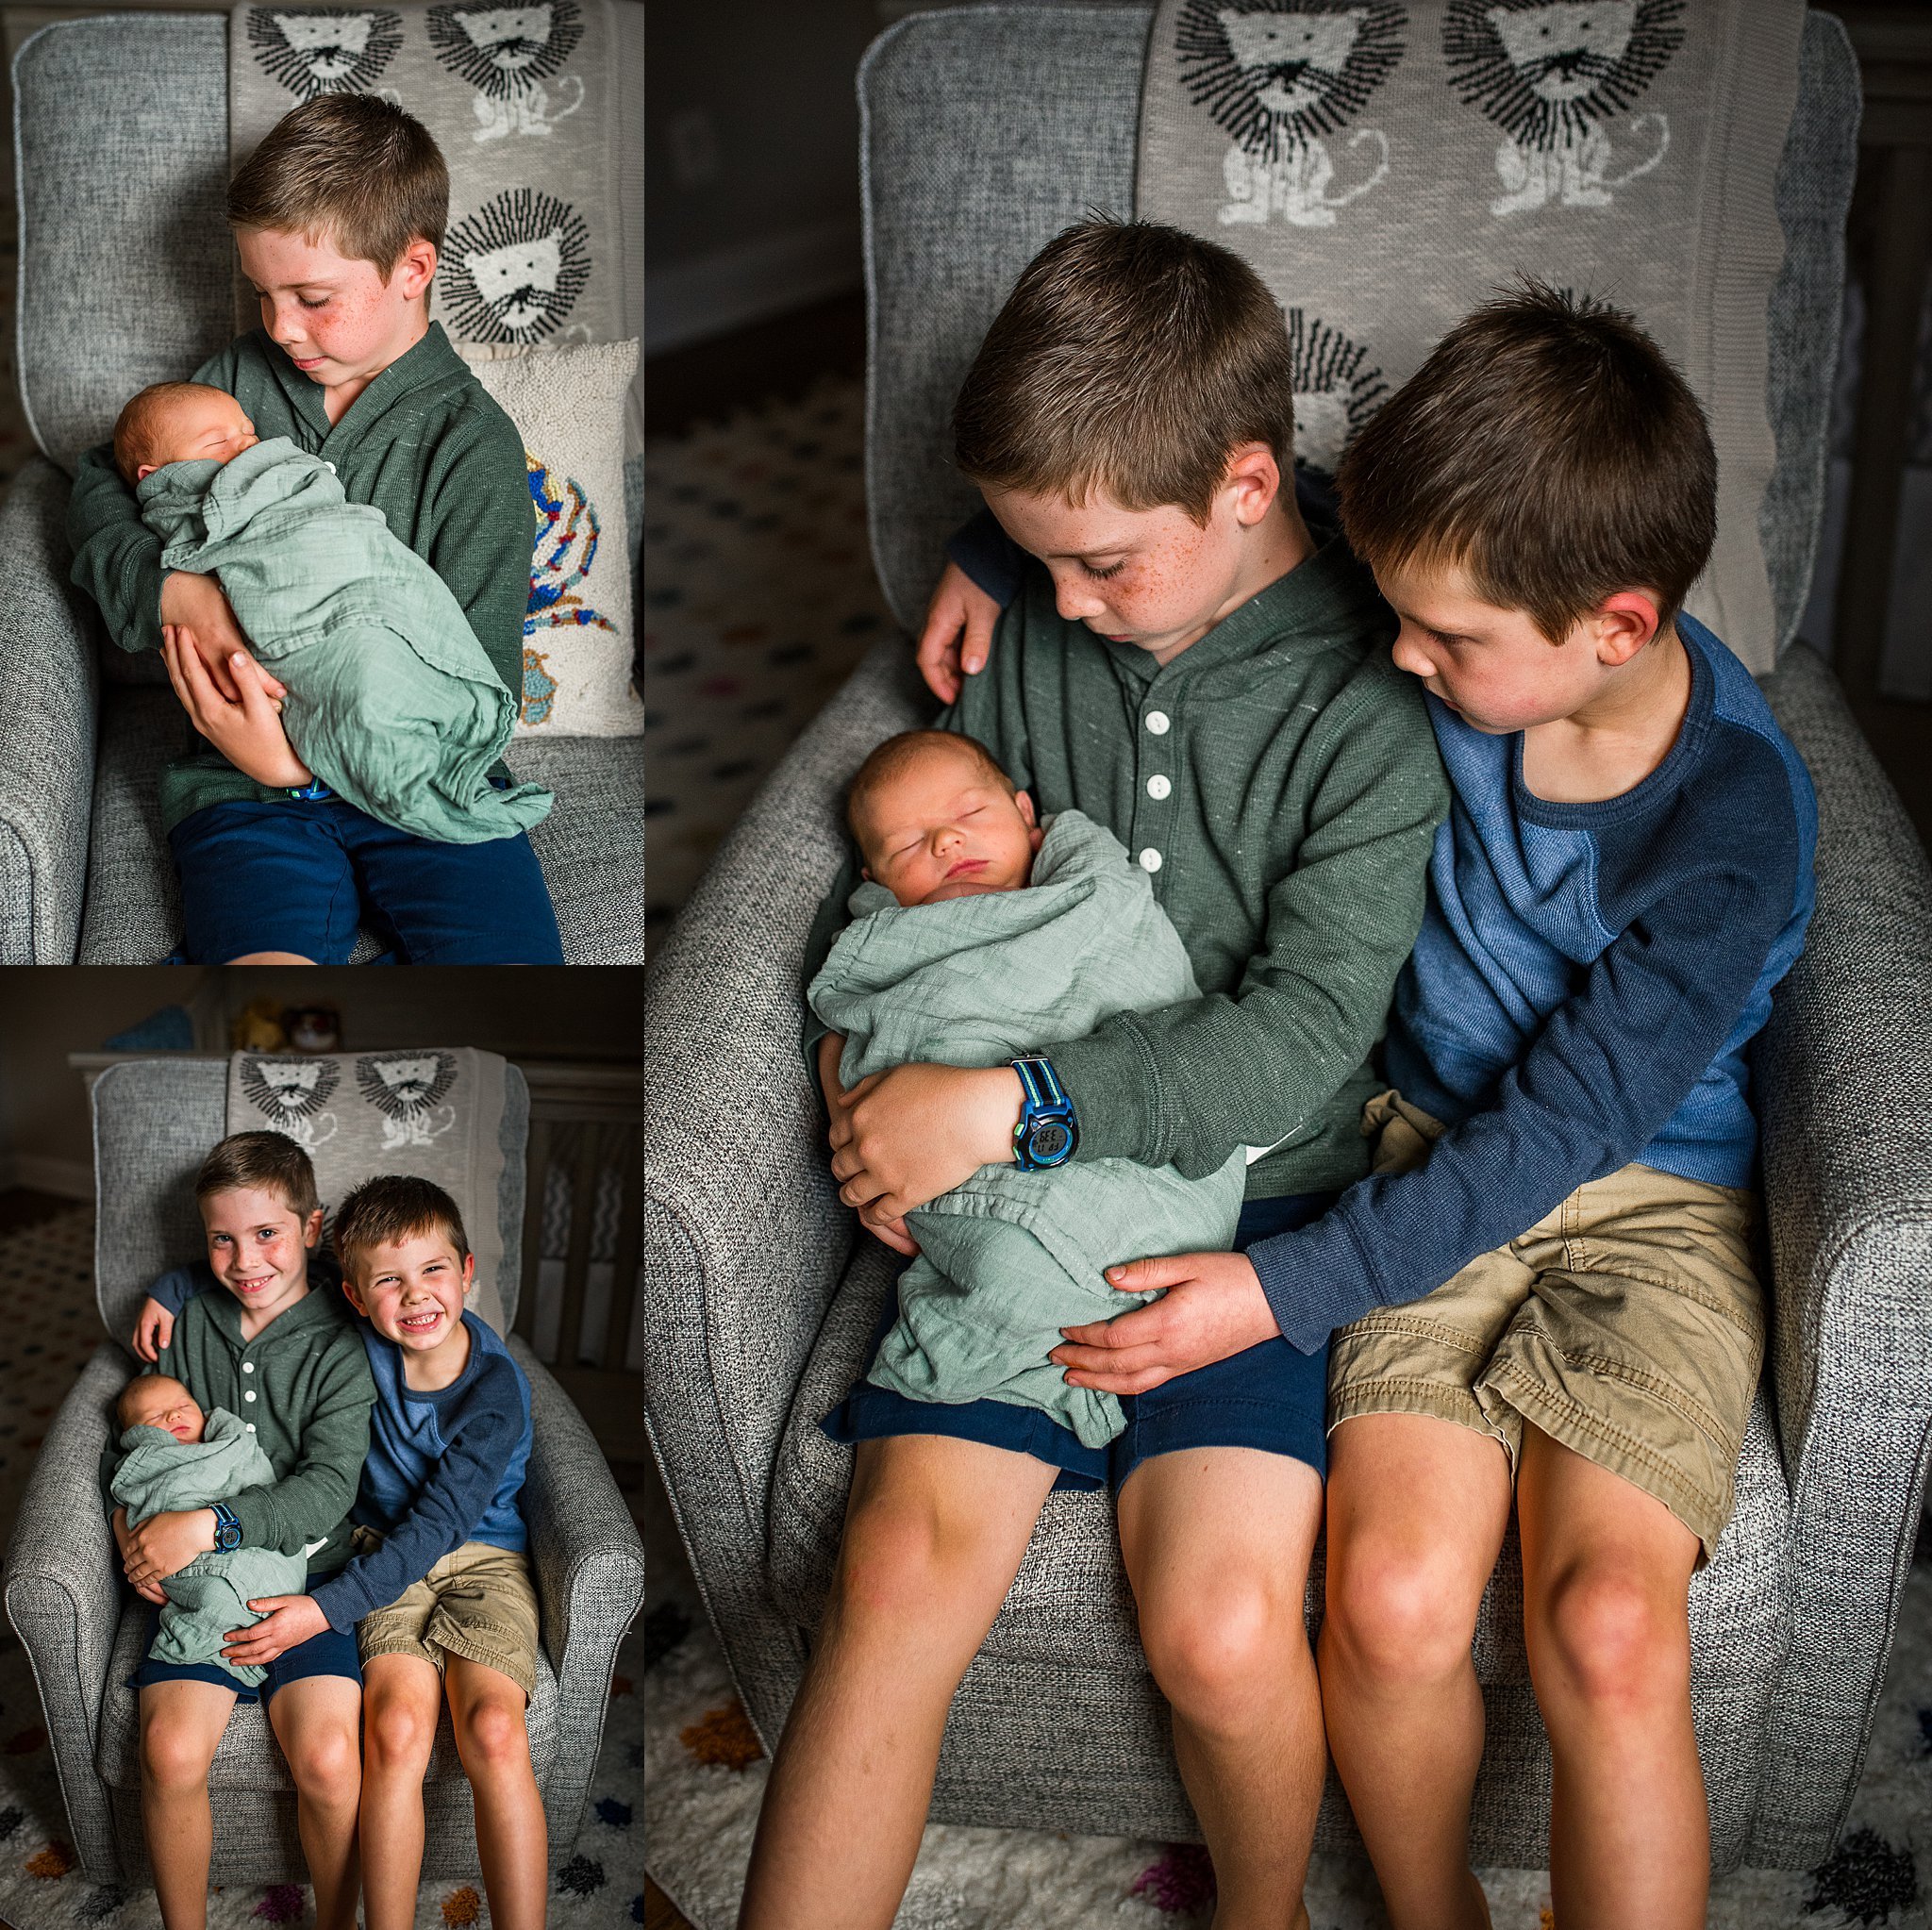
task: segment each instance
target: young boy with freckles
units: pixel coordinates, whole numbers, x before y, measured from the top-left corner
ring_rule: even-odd
[[[1364,1112],[1375,1170],[1326,1216],[1249,1249],[1114,1269],[1124,1289],[1196,1279],[1224,1307],[1224,1336],[1280,1335],[1313,1356],[1331,1342],[1326,1606],[1319,1656],[1329,1742],[1396,1930],[1480,1930],[1489,1914],[1468,1862],[1468,1829],[1484,1725],[1471,1639],[1513,1503],[1521,1531],[1527,1658],[1553,1755],[1552,1893],[1563,1930],[1690,1930],[1706,1917],[1709,1832],[1690,1703],[1687,1585],[1719,1544],[1764,1347],[1766,1301],[1753,1264],[1757,1138],[1744,1050],[1802,945],[1813,902],[1814,802],[1806,771],[1741,663],[1681,607],[1715,537],[1715,458],[1701,411],[1682,378],[1627,316],[1531,283],[1456,327],[1347,452],[1338,479],[1344,529],[1400,618],[1393,660],[1424,687],[1456,799],[1431,860],[1428,916],[1398,988],[1384,1056],[1391,1085]],[[1146,1315],[1129,1312],[1064,1352],[1082,1382],[1107,1389],[1147,1362],[1178,1373],[1217,1358],[1226,1340],[1166,1348]]]
[[[193,379],[231,392],[262,441],[283,438],[334,467],[347,501],[379,508],[392,533],[443,578],[506,690],[520,690],[533,528],[522,437],[428,317],[428,292],[447,216],[448,171],[428,131],[399,108],[371,94],[324,94],[294,109],[267,135],[229,185],[226,211],[243,271],[260,296],[263,323],[205,363]],[[426,839],[367,816],[317,782],[281,727],[281,686],[258,665],[214,577],[161,568],[161,547],[105,443],[81,458],[67,516],[75,582],[95,599],[113,641],[129,652],[158,649],[200,744],[170,764],[161,780],[162,822],[180,878],[188,963],[345,963],[364,916],[416,963],[562,963],[549,893],[525,834],[462,845]],[[489,781],[507,788],[510,776],[498,759]]]
[[[1181,937],[1201,995],[1115,1016],[1040,1050],[1065,1098],[1075,1162],[1116,1158],[1200,1178],[1252,1148],[1237,1245],[1306,1221],[1366,1168],[1356,1119],[1374,1085],[1365,1063],[1423,911],[1424,866],[1447,794],[1419,694],[1387,661],[1388,614],[1340,542],[1312,536],[1291,501],[1292,376],[1282,310],[1237,257],[1175,229],[1095,219],[1060,235],[1024,271],[982,346],[955,408],[956,458],[1030,561],[993,659],[940,723],[979,740],[1045,816],[1077,808],[1121,840]],[[744,1930],[886,1930],[915,1858],[950,1701],[1008,1589],[1052,1489],[1110,1487],[1147,1660],[1173,1710],[1175,1756],[1217,1869],[1219,1930],[1287,1930],[1295,1923],[1326,1756],[1302,1598],[1322,1509],[1325,1368],[1275,1338],[1146,1398],[1125,1389],[1123,1431],[1090,1457],[1014,1425],[1026,1410],[992,1399],[941,1405],[860,1382],[824,1424],[858,1445],[844,1533],[824,1617],[768,1783],[740,1920]],[[990,1166],[1038,1158],[1039,1088],[1011,1068],[904,1063],[842,1089],[838,1036],[814,1039],[841,1195],[887,1243],[908,1250],[904,1217]],[[827,896],[807,961],[809,978],[842,918],[848,884]],[[1195,1303],[1183,1291],[1153,1312],[1190,1324]]]
[[[129,1583],[158,1610],[166,1580],[206,1554],[252,1550],[306,1557],[310,1581],[330,1575],[349,1558],[349,1514],[367,1449],[375,1385],[351,1316],[335,1294],[310,1291],[308,1261],[323,1222],[308,1156],[285,1135],[264,1132],[234,1135],[212,1149],[194,1183],[207,1240],[207,1283],[176,1307],[157,1362],[201,1408],[237,1415],[277,1475],[273,1484],[242,1489],[216,1506],[157,1512],[131,1528],[117,1506],[111,1521]],[[296,1787],[298,1828],[322,1930],[349,1930],[356,1917],[361,1675],[354,1638],[325,1629],[270,1657],[240,1655],[236,1630],[221,1654],[228,1664],[268,1663],[258,1692]],[[138,1673],[142,1827],[165,1930],[203,1930],[213,1838],[208,1772],[237,1701],[258,1696],[218,1664],[156,1661],[152,1629]],[[109,1493],[118,1455],[109,1441],[102,1482]],[[153,1334],[147,1306],[140,1324]]]
[[[491,1922],[505,1930],[537,1930],[543,1921],[548,1884],[546,1823],[530,1755],[525,1712],[534,1689],[539,1620],[518,1500],[532,1442],[528,1382],[502,1341],[465,1306],[475,1269],[457,1206],[441,1189],[422,1178],[389,1174],[359,1185],[341,1204],[332,1236],[347,1297],[362,1319],[361,1336],[376,1388],[369,1451],[354,1512],[356,1557],[309,1593],[251,1603],[265,1618],[239,1635],[232,1655],[242,1663],[269,1662],[293,1645],[334,1635],[359,1646],[364,1685],[360,1857],[367,1930],[406,1930],[414,1923],[425,1827],[422,1787],[444,1698],[474,1798],[476,1839]]]

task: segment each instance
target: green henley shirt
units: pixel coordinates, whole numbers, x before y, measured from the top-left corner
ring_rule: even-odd
[[[242,1305],[223,1289],[205,1289],[187,1300],[155,1371],[178,1378],[206,1412],[224,1407],[252,1428],[276,1476],[274,1485],[247,1489],[226,1498],[242,1529],[243,1545],[308,1556],[310,1578],[339,1570],[351,1556],[348,1519],[366,1457],[375,1389],[359,1330],[341,1292],[317,1285],[247,1342],[241,1336]],[[109,1440],[108,1478],[118,1445]]]
[[[1137,646],[1114,644],[1058,614],[1049,573],[1036,563],[999,623],[990,662],[937,722],[982,740],[1044,815],[1075,807],[1109,827],[1141,864],[1186,945],[1203,997],[1151,1011],[1124,1013],[1048,1051],[1080,1121],[1079,1158],[1120,1156],[1201,1177],[1219,1167],[1238,1144],[1273,1148],[1248,1171],[1249,1198],[1343,1188],[1367,1171],[1359,1110],[1376,1086],[1368,1060],[1424,914],[1426,860],[1449,794],[1419,685],[1390,659],[1394,619],[1340,538],[1331,540],[1163,667]],[[808,978],[843,919],[847,878],[825,903],[808,949]]]
[[[324,388],[305,376],[260,328],[244,335],[204,364],[192,378],[233,393],[263,440],[280,436],[333,466],[348,501],[379,508],[392,533],[431,566],[450,588],[497,674],[514,696],[523,689],[523,622],[527,613],[533,516],[522,435],[451,345],[440,324],[432,323],[424,338],[376,376],[333,425],[326,417]],[[73,582],[95,599],[114,643],[131,653],[160,646],[161,541],[144,524],[134,494],[114,467],[111,446],[104,443],[81,457],[68,512]],[[234,800],[288,801],[287,791],[257,784],[189,729],[190,748],[168,767],[160,785],[164,829],[210,806]],[[508,775],[500,760],[490,775]]]

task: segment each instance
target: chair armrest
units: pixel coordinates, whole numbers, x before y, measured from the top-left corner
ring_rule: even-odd
[[[716,857],[654,962],[647,983],[643,1317],[652,1339],[645,1364],[645,1420],[695,1572],[754,1720],[763,1722],[757,1680],[772,1667],[796,1669],[798,1634],[772,1617],[765,1586],[767,1494],[780,1435],[807,1357],[849,1256],[857,1223],[838,1200],[828,1169],[821,1102],[800,1048],[803,949],[817,907],[842,862],[841,790],[859,761],[884,737],[924,721],[909,645],[895,636],[875,646],[765,783]]]
[[[1746,1860],[1801,1867],[1825,1855],[1857,1783],[1917,1531],[1932,1414],[1932,1110],[1923,1101],[1924,1068],[1932,1061],[1932,873],[1918,840],[1824,666],[1808,648],[1794,648],[1765,686],[1780,723],[1807,761],[1819,797],[1818,906],[1806,952],[1779,990],[1757,1058],[1774,1293],[1773,1365],[1779,1431],[1792,1499],[1794,1597],[1784,1678],[1772,1696],[1765,1780]]]
[[[24,464],[0,502],[0,682],[16,699],[0,706],[0,964],[74,962],[85,888],[98,712],[98,662],[92,606],[67,580],[72,561],[63,527],[71,483],[51,462],[37,457]]]
[[[103,1342],[66,1398],[42,1440],[4,1558],[6,1613],[28,1655],[42,1703],[75,1847],[88,1872],[102,1881],[121,1873],[109,1803],[94,1767],[108,1668],[124,1603],[119,1564],[99,1486],[100,1458],[108,1439],[112,1401],[133,1370],[131,1358],[116,1343]]]
[[[642,1605],[645,1562],[640,1538],[597,1443],[571,1401],[519,1337],[508,1343],[530,1383],[533,1438],[523,1492],[523,1512],[529,1531],[531,1567],[541,1613],[541,1634],[558,1687],[558,1751],[545,1791],[545,1806],[552,1843],[574,1841],[603,1727],[618,1646]]]

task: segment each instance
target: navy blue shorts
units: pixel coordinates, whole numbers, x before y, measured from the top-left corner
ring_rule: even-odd
[[[137,1689],[168,1681],[203,1681],[236,1691],[238,1703],[267,1702],[279,1688],[311,1676],[343,1676],[361,1686],[362,1676],[355,1630],[338,1631],[330,1628],[286,1651],[266,1665],[267,1674],[258,1690],[247,1688],[215,1664],[173,1664],[154,1661],[150,1653],[159,1632],[159,1609],[151,1606],[143,1661],[128,1685]]]
[[[415,964],[562,964],[560,938],[547,888],[526,834],[468,845],[430,840],[383,824],[338,798],[269,802],[231,801],[198,810],[169,832],[170,846],[180,875],[186,940],[175,962],[217,964],[263,951],[292,952],[327,965],[348,962],[359,919],[365,916],[405,962]]]
[[[1248,1447],[1298,1458],[1324,1476],[1328,1345],[1308,1356],[1279,1336],[1208,1366],[1176,1377],[1142,1395],[1121,1397],[1126,1426],[1107,1448],[1091,1449],[1041,1409],[984,1398],[961,1404],[925,1403],[861,1380],[821,1424],[832,1439],[845,1442],[899,1435],[934,1435],[982,1441],[1045,1461],[1060,1470],[1055,1489],[1118,1490],[1137,1466],[1155,1456],[1198,1447]],[[1235,1251],[1321,1218],[1338,1195],[1324,1192],[1247,1201],[1242,1208],[1234,1241]],[[872,1343],[874,1356],[898,1312],[896,1289],[889,1294]]]

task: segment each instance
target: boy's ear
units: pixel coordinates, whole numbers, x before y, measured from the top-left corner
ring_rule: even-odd
[[[1596,632],[1598,659],[1608,667],[1618,667],[1633,658],[1657,636],[1661,628],[1657,598],[1644,591],[1618,591],[1599,605],[1592,623]]]
[[[463,1290],[466,1297],[473,1291],[475,1273],[475,1254],[465,1255],[463,1266]]]
[[[324,1209],[318,1206],[309,1215],[305,1225],[302,1243],[310,1250],[317,1250],[324,1222]]]
[[[356,1311],[364,1317],[368,1317],[368,1310],[356,1285],[345,1270],[341,1277],[341,1286],[343,1293]]]
[[[410,241],[391,270],[391,284],[401,283],[400,291],[406,299],[411,299],[426,291],[439,264],[437,246],[425,237],[419,236]]]
[[[1251,442],[1239,445],[1231,455],[1223,490],[1232,491],[1234,511],[1238,523],[1250,527],[1259,524],[1273,507],[1282,488],[1281,469],[1272,449],[1264,442]]]

